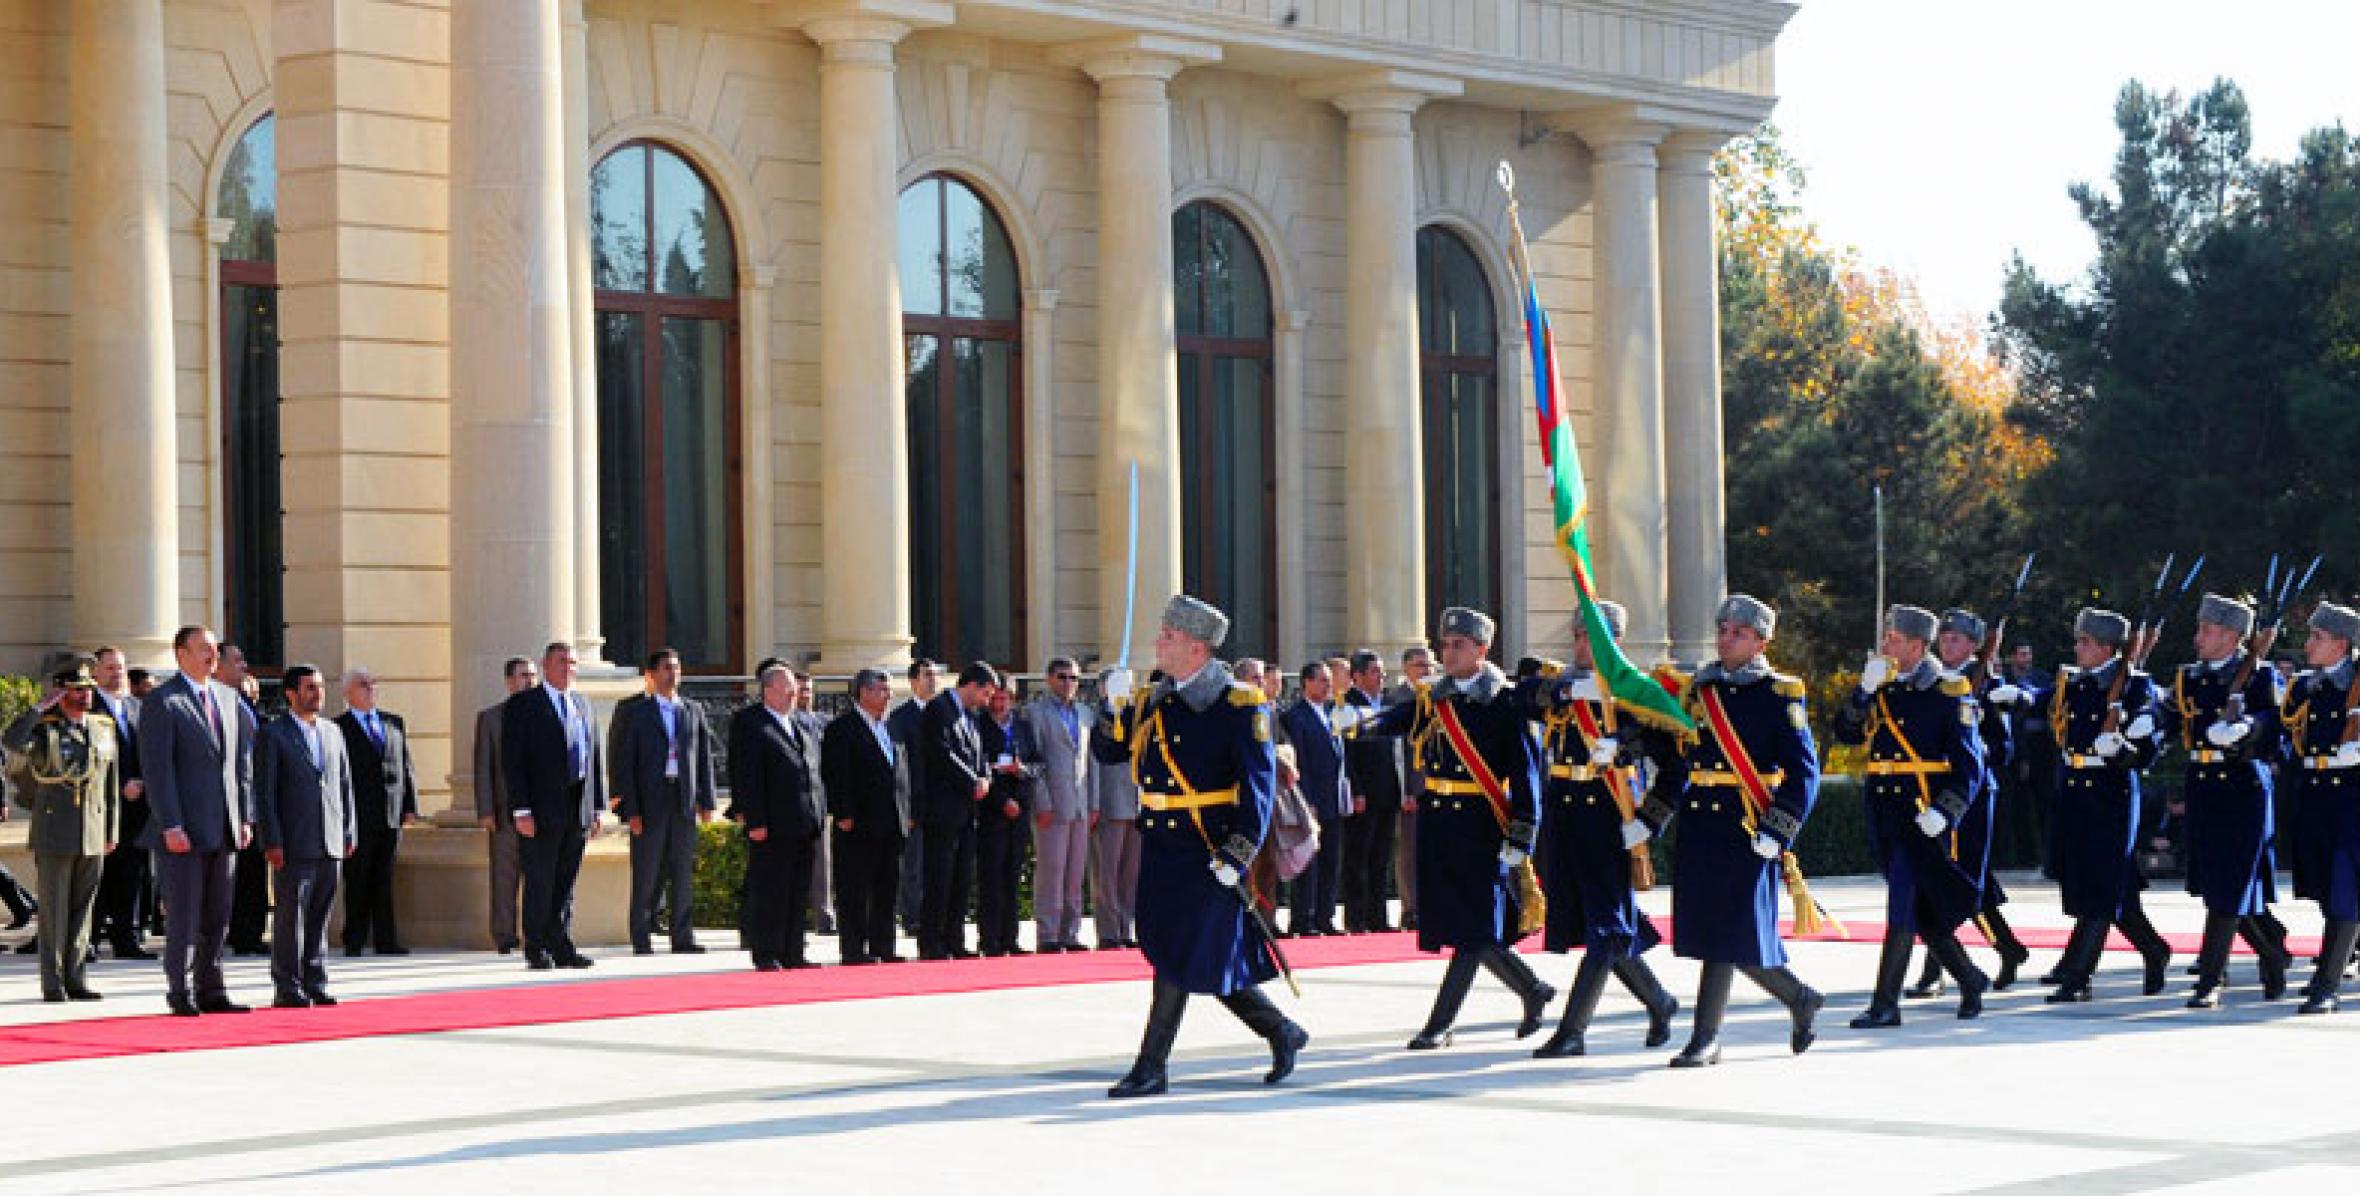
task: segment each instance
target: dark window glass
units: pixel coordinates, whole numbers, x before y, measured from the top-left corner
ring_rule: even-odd
[[[1428,626],[1433,626],[1444,606],[1467,605],[1498,616],[1503,593],[1499,558],[1502,511],[1497,447],[1500,431],[1496,379],[1496,333],[1491,291],[1481,263],[1462,237],[1442,227],[1427,227],[1418,233],[1417,254],[1425,476]]]
[[[216,197],[219,216],[233,223],[221,251],[220,285],[222,393],[224,636],[244,648],[251,664],[271,669],[284,661],[284,606],[278,316],[275,265],[275,119],[265,115],[232,147]]]
[[[1274,655],[1276,638],[1275,489],[1274,423],[1271,388],[1271,299],[1264,264],[1248,232],[1231,214],[1212,203],[1196,202],[1181,208],[1173,217],[1175,276],[1184,587],[1230,614],[1233,628],[1222,652],[1229,658]]]
[[[719,197],[685,160],[660,144],[636,143],[619,148],[595,168],[592,181],[594,262],[599,290],[597,342],[602,629],[609,659],[635,663],[656,646],[674,646],[689,669],[726,672],[744,665],[740,491],[742,468],[734,241]]]
[[[1015,668],[1026,663],[1019,270],[1003,225],[983,199],[957,178],[935,174],[914,182],[899,199],[898,257],[904,308],[907,420],[911,469],[913,615],[919,653],[956,662],[983,660]]]

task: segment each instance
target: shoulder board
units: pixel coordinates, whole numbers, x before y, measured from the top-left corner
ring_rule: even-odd
[[[1561,662],[1553,661],[1543,661],[1540,676],[1545,679],[1554,680],[1563,673],[1565,667]]]
[[[1962,676],[1951,674],[1943,676],[1940,688],[1944,695],[1952,697],[1966,697],[1972,694],[1972,683]]]
[[[1774,690],[1779,696],[1792,700],[1801,700],[1807,696],[1807,687],[1805,682],[1799,677],[1773,672],[1771,678]]]
[[[1655,667],[1652,671],[1651,676],[1672,695],[1678,698],[1688,687],[1692,678],[1690,674],[1681,671],[1673,664],[1666,662]]]
[[[1262,689],[1254,685],[1243,682],[1231,682],[1228,693],[1228,700],[1231,705],[1242,707],[1257,707],[1267,703],[1267,699]]]
[[[85,715],[86,720],[95,726],[112,730],[115,726],[115,720],[110,716],[97,711],[93,711]]]

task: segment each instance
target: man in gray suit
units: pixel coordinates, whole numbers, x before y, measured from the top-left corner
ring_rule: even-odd
[[[326,693],[318,668],[304,663],[286,668],[281,681],[290,712],[265,724],[256,737],[254,756],[254,795],[260,843],[275,880],[271,971],[276,1009],[337,1005],[327,990],[324,933],[343,863],[358,845],[355,782],[343,734],[319,717]]]
[[[1137,947],[1133,911],[1138,879],[1141,843],[1137,822],[1140,805],[1126,746],[1102,732],[1112,724],[1111,711],[1102,698],[1090,743],[1095,766],[1091,770],[1092,808],[1097,819],[1092,837],[1091,887],[1098,950]],[[1099,675],[1102,694],[1107,677],[1118,670],[1106,669]]]
[[[254,722],[237,690],[211,679],[219,658],[219,643],[208,628],[193,625],[180,628],[172,640],[178,671],[144,698],[139,719],[142,769],[152,813],[146,843],[159,851],[159,881],[167,913],[165,964],[169,1007],[176,1016],[245,1012],[247,1007],[229,1000],[221,967],[232,898],[235,853],[251,841],[254,816],[251,787]]]
[[[1095,725],[1094,713],[1075,700],[1079,684],[1078,666],[1072,658],[1052,657],[1046,667],[1047,693],[1030,703],[1027,714],[1041,763],[1040,784],[1034,787],[1035,857],[1034,882],[1038,950],[1044,953],[1082,950],[1078,935],[1082,911],[1083,880],[1088,866],[1091,833],[1096,822],[1096,797],[1090,782],[1089,730]]]
[[[676,650],[661,647],[649,655],[643,671],[652,691],[619,703],[610,726],[610,778],[617,800],[617,814],[629,825],[632,887],[628,924],[635,955],[652,955],[652,921],[661,890],[669,889],[671,950],[676,954],[702,953],[693,933],[693,868],[699,823],[713,820],[716,808],[715,760],[710,734],[699,710],[680,696],[681,660]]]
[[[519,840],[500,762],[502,701],[482,710],[477,715],[473,747],[473,791],[479,827],[489,833],[490,935],[499,954],[510,954],[518,945],[518,892],[521,881]],[[539,678],[538,668],[528,657],[516,656],[504,662],[504,679],[510,696],[537,685]]]

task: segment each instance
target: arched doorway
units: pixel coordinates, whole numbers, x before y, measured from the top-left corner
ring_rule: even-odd
[[[1272,307],[1267,271],[1251,236],[1234,215],[1211,201],[1183,205],[1173,216],[1183,562],[1183,584],[1188,591],[1221,607],[1233,620],[1225,657],[1272,656],[1276,646],[1277,612]]]
[[[244,649],[250,666],[267,669],[285,663],[279,360],[279,298],[275,259],[275,115],[263,115],[230,150],[215,197],[217,217],[231,223],[219,259],[222,463],[223,636]]]
[[[1424,454],[1427,626],[1432,628],[1446,605],[1470,606],[1498,617],[1502,613],[1501,538],[1502,509],[1498,447],[1500,432],[1497,375],[1497,334],[1492,293],[1480,260],[1462,236],[1447,228],[1429,225],[1417,234],[1422,430]]]

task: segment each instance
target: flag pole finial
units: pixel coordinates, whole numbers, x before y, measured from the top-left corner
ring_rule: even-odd
[[[1515,188],[1515,174],[1512,166],[1507,160],[1501,159],[1497,165],[1495,177],[1502,190],[1513,199]]]

